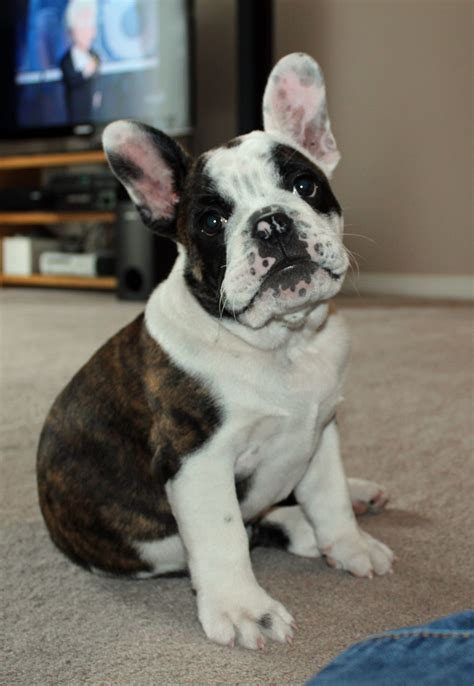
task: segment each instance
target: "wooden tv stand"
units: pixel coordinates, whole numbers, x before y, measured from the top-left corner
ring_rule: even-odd
[[[54,167],[67,167],[77,165],[106,165],[105,154],[100,150],[93,151],[16,155],[0,157],[0,187],[9,188],[39,184],[42,169]],[[33,212],[0,212],[0,244],[3,237],[16,233],[20,227],[26,229],[41,225],[48,225],[69,222],[91,222],[114,223],[116,219],[115,212],[65,212],[35,211]],[[1,260],[2,252],[0,248],[0,286],[39,286],[63,288],[78,288],[108,290],[116,290],[118,280],[114,277],[83,277],[53,276],[38,274],[27,276],[4,275]]]

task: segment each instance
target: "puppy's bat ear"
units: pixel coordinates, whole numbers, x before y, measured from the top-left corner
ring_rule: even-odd
[[[324,78],[321,69],[315,60],[303,53],[293,53],[281,59],[274,67],[269,77],[263,99],[264,127],[266,131],[282,134],[306,150],[307,154],[320,166],[327,176],[331,175],[341,157],[331,130],[327,108]]]
[[[176,211],[190,159],[180,146],[172,139],[165,134],[147,125],[132,121],[121,120],[108,125],[104,131],[102,140],[105,153],[112,172],[125,187],[137,208],[144,223],[154,231],[170,238],[175,238],[175,227]]]

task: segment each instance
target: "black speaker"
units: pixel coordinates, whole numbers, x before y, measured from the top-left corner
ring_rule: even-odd
[[[117,260],[118,298],[126,300],[146,300],[156,285],[165,279],[170,272],[177,256],[177,250],[175,244],[170,240],[156,235],[144,226],[133,204],[128,201],[120,201],[117,206],[116,240]]]

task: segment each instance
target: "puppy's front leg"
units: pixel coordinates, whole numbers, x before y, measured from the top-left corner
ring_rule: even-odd
[[[331,566],[344,569],[357,576],[370,577],[375,573],[382,574],[390,571],[394,555],[390,549],[360,529],[354,516],[348,486],[341,459],[338,432],[334,419],[323,431],[318,447],[306,473],[295,489],[295,495],[314,529],[319,548]]]
[[[251,649],[264,648],[266,636],[281,641],[291,642],[293,633],[291,626],[295,621],[282,605],[271,598],[258,584],[251,567],[248,539],[236,495],[232,462],[208,446],[187,458],[176,477],[167,483],[167,493],[187,553],[192,582],[197,594],[198,616],[206,634],[212,641],[233,646],[236,642]]]

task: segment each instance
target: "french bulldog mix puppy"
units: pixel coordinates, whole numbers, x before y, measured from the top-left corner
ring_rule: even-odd
[[[380,510],[388,498],[379,485],[359,479],[346,479],[341,460],[335,415],[349,349],[345,327],[328,303],[341,287],[349,262],[342,242],[343,224],[341,209],[327,181],[340,158],[330,127],[323,76],[317,62],[299,52],[283,58],[271,72],[264,96],[264,130],[238,137],[192,161],[176,143],[161,132],[132,121],[119,121],[107,127],[102,141],[112,170],[125,186],[148,227],[176,241],[180,252],[171,274],[152,294],[142,315],[111,338],[73,378],[54,403],[41,434],[37,460],[40,506],[53,541],[68,557],[91,571],[140,578],[189,571],[197,597],[198,615],[207,637],[221,644],[263,649],[266,638],[291,642],[296,625],[290,613],[259,586],[250,564],[249,545],[278,545],[299,556],[324,557],[329,564],[363,578],[392,571],[392,551],[359,528],[353,511]],[[291,494],[294,505],[278,505]]]

